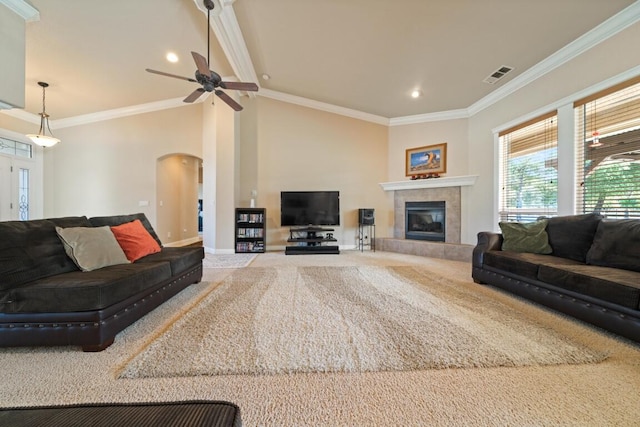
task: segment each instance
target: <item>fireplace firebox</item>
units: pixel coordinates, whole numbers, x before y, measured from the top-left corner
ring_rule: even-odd
[[[445,232],[446,216],[445,201],[425,201],[421,202],[405,202],[405,238],[414,240],[445,241]]]

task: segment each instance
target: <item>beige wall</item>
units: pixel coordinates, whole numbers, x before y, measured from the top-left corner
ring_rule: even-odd
[[[448,141],[448,155],[447,176],[479,175],[475,185],[462,188],[462,243],[475,244],[477,232],[485,230],[497,230],[498,176],[497,147],[492,130],[508,123],[530,115],[537,111],[544,112],[560,107],[564,100],[569,106],[574,99],[570,96],[637,67],[640,63],[640,54],[636,48],[637,42],[640,38],[640,24],[635,24],[530,84],[465,120],[453,120],[391,127],[389,133],[389,181],[404,180],[405,149]]]
[[[202,148],[201,131],[202,116],[200,106],[186,106],[167,110],[94,123],[57,130],[56,135],[63,141],[47,152],[45,158],[45,216],[85,215],[92,216],[144,212],[155,227],[156,223],[156,161],[165,155],[177,153],[201,157]],[[140,206],[140,202],[148,202],[148,206]]]
[[[462,190],[462,243],[475,244],[477,231],[497,229],[497,154],[492,130],[558,102],[611,78],[638,68],[640,57],[636,44],[640,37],[640,23],[630,27],[493,105],[467,119],[388,127],[260,97],[241,100],[246,109],[241,113],[214,112],[219,108],[199,104],[63,129],[53,129],[63,143],[44,153],[44,216],[117,214],[143,211],[156,224],[156,160],[169,154],[185,154],[204,158],[203,196],[211,198],[205,206],[205,225],[213,234],[212,246],[230,250],[233,246],[233,207],[248,205],[251,189],[258,190],[257,205],[268,209],[267,247],[272,250],[286,245],[287,229],[279,226],[280,190],[339,190],[341,195],[342,224],[335,233],[342,247],[354,246],[357,227],[357,208],[375,208],[378,237],[390,237],[393,231],[393,199],[380,188],[379,182],[404,180],[405,149],[444,142],[448,143],[447,176],[479,175],[476,185]],[[30,132],[37,126],[0,114],[0,127],[21,133]],[[149,201],[149,207],[139,207],[139,201]],[[219,139],[229,139],[221,147]]]
[[[288,228],[280,226],[280,191],[310,191],[321,190],[340,191],[341,225],[336,228],[335,236],[342,247],[352,247],[356,246],[357,214],[359,208],[375,208],[378,236],[389,236],[392,231],[392,202],[378,184],[387,180],[387,127],[265,98],[257,97],[257,110],[256,145],[249,140],[250,147],[257,146],[257,206],[267,208],[267,247],[283,248],[288,237]],[[250,175],[256,171],[247,171]]]
[[[468,158],[467,154],[468,144],[468,133],[467,128],[468,124],[466,119],[459,119],[398,126],[389,127],[389,153],[388,157],[389,181],[407,181],[405,164],[406,150],[419,147],[443,143],[447,143],[447,172],[442,176],[457,176],[466,175],[468,171]]]
[[[158,159],[156,177],[157,197],[156,232],[164,244],[192,243],[193,239],[198,237],[198,214],[197,210],[198,190],[198,174],[201,160],[197,157],[184,155],[170,155]]]
[[[498,184],[496,180],[497,174],[497,154],[492,130],[512,121],[565,99],[571,104],[573,99],[572,95],[617,75],[626,72],[640,64],[640,51],[636,48],[640,37],[640,24],[635,24],[624,31],[614,36],[504,99],[470,118],[468,129],[468,145],[469,174],[479,175],[477,183],[462,197],[466,199],[467,214],[466,219],[466,236],[462,238],[468,243],[476,243],[476,233],[483,230],[497,230],[497,198]]]
[[[447,159],[446,173],[442,175],[450,177],[468,175],[469,168],[468,143],[468,119],[463,119],[438,121],[400,126],[392,126],[389,130],[389,147],[388,162],[389,173],[388,182],[409,180],[406,176],[406,150],[413,148],[443,143],[447,143]],[[461,191],[460,213],[455,218],[461,218],[460,230],[460,237],[456,239],[456,243],[464,241],[466,221],[465,217],[468,213],[465,196],[468,190],[466,186]]]

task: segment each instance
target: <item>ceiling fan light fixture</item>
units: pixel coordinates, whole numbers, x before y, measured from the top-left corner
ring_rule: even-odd
[[[46,112],[45,103],[45,88],[49,86],[47,82],[38,82],[38,85],[42,87],[43,95],[42,99],[43,101],[43,108],[41,113],[39,113],[40,117],[40,126],[38,134],[27,134],[26,136],[32,140],[36,144],[43,147],[51,147],[55,145],[60,142],[60,139],[54,137],[51,131],[49,124],[49,116]],[[46,130],[48,130],[50,135],[46,135]]]

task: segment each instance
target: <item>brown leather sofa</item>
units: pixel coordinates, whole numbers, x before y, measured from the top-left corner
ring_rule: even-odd
[[[493,285],[640,343],[640,219],[608,220],[594,214],[549,218],[546,229],[552,252],[548,254],[502,251],[503,237],[502,233],[478,232],[478,242],[473,252],[472,277],[476,283]]]
[[[80,345],[84,351],[100,351],[111,345],[118,333],[189,285],[201,281],[204,252],[202,247],[163,248],[132,263],[108,266],[91,271],[81,271],[69,257],[56,231],[56,227],[84,227],[115,226],[139,219],[149,233],[161,247],[161,242],[144,214],[88,218],[83,216],[24,221],[0,222],[0,347]]]

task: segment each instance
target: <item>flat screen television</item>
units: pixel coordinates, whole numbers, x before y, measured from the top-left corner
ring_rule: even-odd
[[[315,225],[319,226],[340,225],[339,191],[283,191],[281,194],[281,226],[304,226]]]

